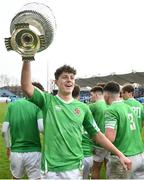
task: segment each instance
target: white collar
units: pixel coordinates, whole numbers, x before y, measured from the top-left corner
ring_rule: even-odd
[[[123,100],[115,100],[117,101],[113,101],[112,104],[117,103],[123,102]]]
[[[69,104],[74,101],[74,98],[70,99],[72,100],[66,101],[64,100],[58,95],[55,96],[61,101],[66,104]]]
[[[133,96],[132,98],[128,98],[127,100],[134,100]]]

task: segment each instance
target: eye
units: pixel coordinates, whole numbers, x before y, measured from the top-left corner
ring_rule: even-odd
[[[65,75],[61,78],[63,79],[67,79],[67,76]]]
[[[73,80],[76,78],[73,76],[70,77],[72,81]]]

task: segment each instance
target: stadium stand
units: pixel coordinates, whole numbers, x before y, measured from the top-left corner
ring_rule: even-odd
[[[6,89],[0,89],[0,97],[6,97],[17,96],[15,94]]]
[[[88,86],[92,87],[96,85],[98,83],[106,83],[110,81],[115,81],[119,83],[121,85],[123,85],[127,83],[132,83],[130,84],[136,83],[142,85],[144,85],[144,72],[134,72],[133,70],[133,72],[126,74],[114,74],[114,73],[110,75],[104,76],[95,76],[87,78],[78,78],[77,77],[76,82],[80,87],[84,87]]]
[[[17,96],[22,97],[23,97],[23,91],[21,90],[21,86],[16,86],[18,85],[14,86],[5,86],[0,88],[0,90],[5,90],[3,91],[7,90]]]
[[[131,73],[123,74],[114,74],[114,73],[110,75],[104,76],[95,76],[87,78],[77,78],[76,80],[76,84],[77,84],[81,87],[88,87],[86,86],[94,87],[96,84],[101,83],[106,83],[110,81],[114,81],[118,82],[121,86],[128,83],[133,84],[138,84],[138,87],[135,88],[135,93],[134,97],[139,101],[142,103],[144,103],[144,72],[138,72],[132,71]],[[81,89],[81,101],[86,102],[90,101],[89,100],[89,90],[85,90],[84,93]]]
[[[7,89],[4,88],[0,88],[0,102],[7,102],[14,101],[20,98],[20,97],[15,94]]]

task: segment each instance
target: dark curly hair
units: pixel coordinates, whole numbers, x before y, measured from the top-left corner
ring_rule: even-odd
[[[68,65],[64,65],[62,66],[56,70],[56,71],[54,75],[55,75],[55,79],[58,80],[59,76],[64,72],[68,73],[72,73],[72,74],[76,75],[76,70],[72,67],[71,67]]]
[[[123,92],[134,93],[134,89],[133,85],[129,84],[125,85],[122,87],[122,90]]]
[[[42,83],[36,82],[32,82],[33,86],[34,86],[38,88],[42,91],[44,91],[44,87],[40,84]]]

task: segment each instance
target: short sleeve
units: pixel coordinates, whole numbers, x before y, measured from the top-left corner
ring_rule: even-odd
[[[100,130],[97,125],[95,121],[89,108],[88,106],[86,109],[86,111],[83,123],[84,128],[88,133],[90,137],[92,137],[96,135]]]
[[[106,111],[104,115],[105,123],[105,128],[111,128],[116,130],[117,128],[117,119],[115,113],[114,114],[113,110],[110,109],[106,110]]]

